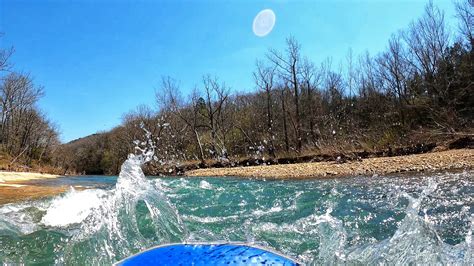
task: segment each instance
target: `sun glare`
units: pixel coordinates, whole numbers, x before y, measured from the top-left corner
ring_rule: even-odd
[[[253,24],[253,31],[255,35],[259,37],[263,37],[267,35],[272,31],[275,24],[276,18],[275,13],[270,9],[266,9],[259,12],[254,19]]]

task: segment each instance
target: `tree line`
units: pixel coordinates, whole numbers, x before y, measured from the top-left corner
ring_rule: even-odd
[[[472,132],[474,115],[474,94],[473,83],[474,65],[473,40],[474,18],[473,7],[468,0],[456,3],[458,29],[450,30],[447,26],[444,13],[431,2],[426,5],[423,15],[409,24],[407,28],[391,35],[385,50],[375,55],[363,54],[355,57],[350,49],[345,60],[337,67],[330,58],[318,64],[302,54],[301,45],[294,37],[288,37],[285,50],[271,49],[256,62],[253,74],[256,89],[250,93],[235,93],[219,78],[209,75],[204,75],[199,85],[192,89],[190,95],[183,95],[179,81],[171,77],[163,77],[156,94],[157,109],[143,105],[124,115],[122,124],[110,131],[62,145],[56,163],[66,169],[73,169],[78,172],[116,174],[128,154],[134,151],[137,140],[143,141],[145,134],[143,127],[150,131],[157,145],[156,162],[147,167],[151,174],[159,169],[173,171],[171,165],[193,161],[203,167],[211,161],[230,164],[241,158],[271,158],[320,152],[359,150],[372,150],[410,143],[444,134],[457,134],[461,132]]]
[[[12,169],[17,170],[16,165],[22,166],[22,170],[27,170],[33,166],[49,165],[53,163],[54,152],[60,143],[59,141],[57,128],[38,107],[37,103],[44,94],[43,88],[35,84],[32,78],[29,74],[14,71],[9,59],[14,52],[13,48],[7,49],[0,49],[0,154],[2,158],[2,163],[1,167],[5,170]]]

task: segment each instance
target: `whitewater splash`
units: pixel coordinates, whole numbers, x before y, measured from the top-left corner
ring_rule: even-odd
[[[147,180],[141,168],[143,164],[152,160],[154,155],[154,146],[148,131],[147,132],[148,142],[136,142],[138,154],[130,154],[128,158],[123,164],[115,188],[110,190],[95,189],[80,191],[72,189],[65,194],[52,200],[50,205],[44,209],[45,213],[40,222],[44,226],[53,228],[70,235],[64,249],[60,250],[62,254],[54,263],[59,264],[87,264],[94,265],[111,263],[156,244],[175,242],[180,242],[186,239],[187,234],[186,229],[175,208],[155,183]],[[139,144],[145,145],[145,148],[140,148]]]
[[[421,204],[437,187],[437,183],[430,179],[428,185],[424,187],[419,197],[415,198],[404,192],[399,192],[396,196],[408,198],[408,205],[405,211],[406,216],[399,224],[395,234],[389,238],[375,243],[358,246],[351,246],[348,242],[349,235],[344,227],[343,221],[331,215],[334,210],[330,206],[323,215],[312,214],[291,224],[264,223],[253,228],[254,234],[260,236],[265,235],[273,237],[292,233],[293,238],[285,238],[291,240],[288,246],[301,244],[292,240],[311,237],[318,243],[312,248],[307,248],[304,253],[291,255],[295,257],[312,265],[406,265],[410,264],[419,265],[474,265],[474,246],[472,242],[472,233],[474,226],[474,214],[470,218],[470,227],[463,242],[456,245],[451,245],[444,243],[424,210],[424,216],[419,215]],[[293,253],[289,248],[287,254]],[[331,194],[337,193],[332,189]],[[312,244],[307,242],[308,247]]]
[[[353,178],[348,180],[310,181],[256,181],[226,178],[190,179],[147,179],[140,168],[154,157],[154,144],[146,141],[147,148],[137,148],[138,154],[132,154],[123,164],[115,187],[110,189],[71,190],[63,195],[49,199],[0,206],[0,261],[4,263],[25,264],[38,263],[64,265],[75,264],[99,265],[112,263],[137,252],[159,244],[174,242],[205,241],[244,241],[270,247],[308,264],[400,264],[423,264],[474,265],[472,234],[474,223],[474,183],[472,172],[434,175],[431,179],[402,177]]]
[[[86,261],[94,265],[113,262],[154,245],[163,243],[180,242],[186,239],[186,229],[175,208],[155,184],[146,179],[141,166],[152,158],[153,151],[144,152],[138,156],[131,154],[123,164],[115,188],[105,192],[100,190],[90,191],[71,191],[53,203],[41,221],[47,225],[58,226],[69,226],[73,223],[79,225],[62,259],[66,264]],[[61,219],[61,211],[68,208],[73,209],[75,213],[68,213],[76,219]],[[79,258],[75,258],[75,250],[79,246],[83,255]]]

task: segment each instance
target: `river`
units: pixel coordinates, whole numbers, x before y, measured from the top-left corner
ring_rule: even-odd
[[[88,189],[79,191],[73,189],[61,195],[37,200],[0,205],[0,261],[4,263],[75,265],[110,264],[136,252],[158,244],[174,242],[230,241],[249,242],[271,248],[307,264],[441,264],[472,265],[474,261],[472,234],[474,219],[474,171],[451,173],[423,174],[396,176],[363,176],[324,180],[272,181],[232,178],[144,178],[138,163],[132,161],[123,165],[120,177],[72,177],[65,179],[38,181],[44,185],[78,185]]]

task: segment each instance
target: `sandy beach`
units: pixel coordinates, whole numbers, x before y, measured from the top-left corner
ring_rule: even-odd
[[[25,184],[24,182],[29,180],[40,179],[44,179],[57,178],[61,175],[44,174],[40,173],[26,172],[5,172],[1,171],[0,174],[0,204],[18,201],[20,200],[40,198],[45,196],[57,194],[65,191],[68,189],[65,187],[51,187],[31,185]]]
[[[18,184],[11,184],[11,186],[6,186],[0,187],[0,205],[3,204],[20,201],[38,199],[44,197],[58,194],[67,191],[70,187],[60,186],[58,187],[48,186],[24,185]]]
[[[438,171],[456,169],[470,169],[474,168],[474,149],[460,149],[404,156],[370,158],[359,161],[351,161],[343,163],[329,162],[317,162],[293,164],[268,165],[230,168],[214,168],[193,170],[185,173],[188,176],[226,176],[249,177],[264,179],[295,179],[318,178],[325,178],[349,176],[360,175],[372,175],[376,174],[380,175],[404,172]]]
[[[29,172],[7,172],[1,171],[0,174],[0,185],[5,182],[14,182],[31,180],[36,179],[43,179],[56,178],[61,176],[59,175],[48,174]],[[3,184],[4,186],[8,184]]]

